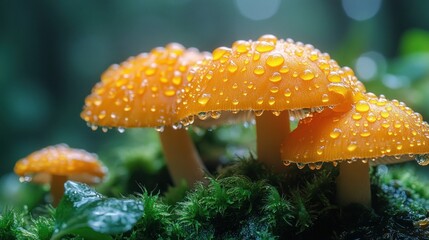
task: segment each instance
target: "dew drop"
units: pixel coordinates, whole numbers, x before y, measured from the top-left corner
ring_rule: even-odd
[[[342,132],[341,129],[336,128],[330,133],[330,137],[333,139],[335,139],[339,137]]]
[[[236,72],[238,68],[237,63],[236,65],[233,61],[229,61],[231,62],[227,65],[227,68],[230,73],[234,73]]]
[[[172,124],[172,128],[175,130],[176,130],[180,129],[184,126],[179,122]]]
[[[27,182],[31,182],[32,181],[32,177],[28,175],[24,176],[19,177],[19,181],[22,183]]]
[[[343,96],[346,96],[349,91],[349,89],[345,86],[343,84],[339,83],[336,84],[332,83],[333,84],[329,84],[328,89],[330,91],[334,92]]]
[[[212,119],[219,119],[221,116],[221,112],[219,111],[211,111],[213,112],[209,112],[211,113],[209,114]]]
[[[197,115],[200,120],[206,120],[209,116],[210,115],[206,112],[199,112],[198,115]]]
[[[258,38],[258,41],[262,41],[269,42],[273,44],[276,44],[277,42],[277,37],[273,35],[269,34],[265,34]]]
[[[318,156],[319,154],[319,156],[323,154],[325,147],[326,146],[320,146],[317,150],[316,152]]]
[[[388,118],[389,116],[389,112],[385,110],[384,109],[381,113],[381,116],[384,118]]]
[[[376,121],[376,117],[371,111],[367,116],[366,118],[368,122],[373,123]]]
[[[303,55],[304,51],[302,48],[299,48],[295,50],[294,53],[296,56],[301,57]]]
[[[260,66],[256,66],[253,72],[255,73],[253,74],[259,75],[257,76],[264,74],[265,72],[265,71],[264,67],[259,65]]]
[[[365,137],[367,137],[371,135],[371,133],[367,130],[365,129],[364,131],[360,133],[360,136]]]
[[[285,166],[288,166],[292,163],[290,161],[284,160],[283,163]]]
[[[335,83],[337,82],[341,82],[341,78],[338,73],[335,72],[331,73],[328,77],[328,81]]]
[[[266,60],[266,64],[271,67],[277,67],[283,64],[284,63],[284,59],[282,55],[278,54],[273,54],[269,56]]]
[[[281,79],[282,81],[282,78],[280,74],[281,73],[276,72],[275,71],[269,79],[271,82],[275,83],[280,81]]]
[[[279,90],[280,89],[276,86],[274,86],[270,88],[270,92],[273,93],[277,93]]]
[[[224,56],[225,54],[226,53],[230,51],[230,49],[225,47],[220,47],[216,49],[213,52],[213,60],[217,60]]]
[[[308,166],[310,170],[315,170],[316,168],[316,167],[315,163],[308,163]]]
[[[255,61],[258,61],[259,60],[261,55],[260,52],[256,51],[255,51],[252,59]]]
[[[240,40],[238,41],[236,41],[233,45],[233,46],[238,53],[244,53],[248,52],[250,47],[250,43],[246,41]]]
[[[296,163],[297,168],[299,169],[303,169],[306,165],[305,163]]]
[[[329,100],[329,96],[327,94],[323,94],[322,97],[322,101],[323,103],[327,103]]]
[[[356,120],[360,120],[362,117],[362,115],[360,113],[356,112],[352,115],[352,119]]]
[[[264,97],[259,97],[257,100],[257,104],[260,105],[262,105],[264,101],[263,98]]]
[[[158,132],[163,132],[165,128],[164,126],[158,126],[154,128],[156,129],[155,130]]]
[[[276,102],[274,97],[270,97],[268,102],[270,106],[274,105],[275,103]]]
[[[283,65],[280,69],[279,72],[284,74],[290,71],[290,70],[287,66]]]
[[[383,121],[381,125],[382,127],[386,129],[390,127],[390,126],[389,122],[385,121]]]
[[[92,125],[90,126],[91,130],[96,131],[98,128],[98,126],[96,125]]]
[[[361,100],[357,102],[356,105],[356,110],[359,112],[363,112],[361,113],[369,111],[370,107],[368,103],[365,101]]]
[[[419,154],[415,156],[415,158],[418,164],[422,166],[425,166],[429,164],[429,154]]]
[[[236,99],[235,98],[232,102],[233,105],[235,106],[239,104],[239,101]]]
[[[108,132],[108,128],[106,127],[102,127],[101,129],[103,130],[101,131],[105,133]]]
[[[312,61],[316,61],[319,57],[318,52],[316,51],[312,51],[310,54],[309,59]]]
[[[125,104],[124,111],[127,112],[131,110],[131,106],[127,104],[126,106]]]
[[[281,111],[272,111],[272,113],[273,115],[278,117],[279,115],[280,117]]]
[[[117,129],[119,133],[124,133],[125,132],[125,128],[123,127],[118,127]]]
[[[206,105],[209,100],[210,100],[211,96],[210,94],[205,94],[207,93],[203,94],[199,97],[197,101],[198,101],[198,103],[204,106],[205,105]]]
[[[402,124],[398,121],[396,121],[394,125],[394,127],[398,129],[402,127]]]
[[[262,42],[258,42],[258,44],[257,44],[255,49],[257,49],[255,50],[261,53],[272,51],[275,47],[275,45],[269,42],[261,41]]]
[[[264,110],[255,110],[254,112],[255,116],[259,116],[258,117],[262,115],[264,112]]]
[[[286,97],[290,97],[292,93],[289,88],[285,90],[284,95]]]
[[[351,142],[350,145],[347,146],[347,150],[350,152],[352,152],[356,150],[357,149],[357,145],[356,142]]]
[[[315,163],[316,169],[316,170],[320,170],[322,168],[323,164],[323,162],[317,162]]]
[[[164,95],[168,97],[174,96],[176,93],[174,89],[169,89],[164,91]]]
[[[305,69],[307,70],[304,70],[304,72],[302,72],[299,76],[301,79],[306,81],[311,80],[315,77],[314,73],[309,69]]]

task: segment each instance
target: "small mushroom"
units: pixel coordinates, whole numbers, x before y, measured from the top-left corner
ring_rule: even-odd
[[[107,172],[107,168],[99,161],[96,155],[83,150],[70,148],[65,144],[56,145],[47,147],[33,153],[17,162],[14,168],[14,172],[20,176],[20,181],[27,182],[31,182],[39,184],[50,184],[50,189],[53,200],[53,206],[57,206],[64,193],[64,184],[67,180],[71,180],[86,183],[92,185],[100,183],[103,179]]]
[[[333,109],[328,109],[300,121],[297,128],[285,138],[282,147],[282,159],[288,164],[295,163],[301,168],[308,164],[311,169],[319,169],[324,162],[331,162],[335,165],[340,162],[340,174],[337,180],[337,197],[340,205],[346,205],[350,203],[359,203],[367,206],[371,205],[369,174],[369,164],[385,164],[396,163],[416,159],[421,166],[429,164],[429,124],[423,121],[421,115],[415,112],[403,103],[396,100],[389,101],[383,96],[377,97],[371,93],[367,94],[355,94],[354,103],[349,112],[337,112]]]
[[[184,86],[188,83],[184,76],[190,66],[200,60],[204,59],[208,54],[193,48],[186,49],[178,43],[171,43],[164,47],[154,48],[150,53],[143,53],[124,62],[119,65],[113,65],[102,74],[101,81],[96,84],[91,93],[86,99],[81,116],[89,125],[94,130],[101,126],[104,132],[111,127],[117,127],[119,132],[123,132],[125,128],[152,127],[158,131],[163,148],[167,166],[175,184],[179,184],[183,179],[190,185],[203,179],[204,167],[189,135],[179,122],[176,107],[179,100],[178,95],[182,94]]]
[[[290,39],[283,40],[271,35],[263,35],[256,41],[236,41],[231,48],[221,47],[214,50],[212,59],[208,59],[191,68],[188,75],[189,83],[178,107],[179,111],[179,116],[187,122],[189,117],[197,116],[201,119],[205,119],[211,116],[217,118],[227,111],[234,113],[245,111],[253,111],[256,117],[257,141],[257,151],[259,159],[274,170],[279,171],[285,167],[281,164],[279,149],[282,139],[290,132],[289,117],[300,118],[308,116],[310,112],[320,111],[324,108],[336,105],[344,101],[350,90],[346,80],[351,71],[345,71],[327,54],[322,52],[310,45],[306,45],[300,42],[295,42]]]

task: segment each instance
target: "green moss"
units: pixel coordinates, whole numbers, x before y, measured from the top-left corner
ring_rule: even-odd
[[[11,209],[5,209],[3,213],[0,216],[0,239],[9,240],[18,239],[17,236],[19,232],[19,230],[23,224],[23,216],[15,211]]]
[[[405,165],[388,168],[384,166],[371,169],[373,204],[371,209],[355,204],[344,207],[337,206],[335,200],[335,179],[339,171],[331,165],[326,165],[319,171],[304,169],[300,170],[291,166],[287,175],[272,173],[257,161],[251,158],[238,161],[220,170],[217,177],[208,178],[208,182],[198,184],[190,191],[186,185],[170,188],[164,195],[151,193],[145,190],[138,196],[144,204],[144,214],[129,232],[111,236],[115,239],[271,239],[407,239],[429,239],[429,232],[416,223],[428,217],[429,202],[427,184],[413,174],[414,169]],[[52,233],[55,220],[51,211],[34,218],[25,213],[9,210],[0,216],[0,239],[49,239]],[[67,239],[79,239],[79,236],[69,235]]]

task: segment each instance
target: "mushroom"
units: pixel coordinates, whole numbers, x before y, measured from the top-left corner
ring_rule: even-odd
[[[287,164],[294,162],[302,169],[307,163],[311,169],[317,169],[321,167],[323,162],[331,162],[335,165],[340,162],[340,174],[337,180],[337,196],[339,204],[344,206],[350,203],[359,203],[369,207],[371,202],[369,171],[369,164],[385,164],[396,163],[416,159],[420,165],[427,165],[429,161],[429,124],[423,121],[421,115],[415,112],[403,103],[396,100],[389,101],[383,96],[377,97],[371,93],[366,94],[358,93],[354,97],[354,103],[349,112],[337,112],[333,109],[328,109],[300,121],[297,128],[284,139],[282,146],[282,158]]]
[[[86,183],[92,185],[100,183],[103,179],[107,172],[107,168],[98,160],[97,155],[88,152],[84,150],[70,148],[65,144],[57,144],[59,145],[50,146],[37,151],[18,161],[14,168],[14,172],[20,176],[20,181],[25,182],[33,182],[39,184],[50,184],[50,189],[53,201],[53,206],[57,206],[64,193],[64,184],[67,180],[71,180]]]
[[[113,65],[102,74],[101,81],[96,84],[91,93],[86,99],[81,116],[94,130],[99,126],[103,126],[102,130],[107,131],[109,127],[117,127],[119,132],[123,132],[124,128],[153,127],[158,131],[163,148],[166,164],[176,186],[183,180],[192,185],[196,182],[203,179],[204,167],[190,137],[185,129],[181,126],[177,117],[176,105],[179,100],[178,96],[182,91],[188,80],[183,76],[191,65],[207,57],[208,53],[200,52],[194,48],[186,49],[178,43],[171,43],[164,47],[154,48],[150,53],[143,53],[124,62],[119,65]]]
[[[290,132],[289,117],[300,118],[307,116],[310,111],[320,111],[324,108],[339,104],[343,101],[350,90],[345,80],[350,72],[343,71],[329,55],[321,52],[310,45],[305,45],[300,42],[295,42],[290,39],[284,40],[271,35],[263,35],[256,41],[235,41],[231,48],[221,47],[214,50],[212,59],[208,59],[191,68],[188,74],[189,83],[178,108],[179,116],[183,119],[185,124],[193,121],[195,115],[202,119],[210,117],[217,118],[227,111],[234,113],[242,111],[253,111],[256,116],[257,142],[258,159],[277,172],[283,169],[279,149],[282,139]]]

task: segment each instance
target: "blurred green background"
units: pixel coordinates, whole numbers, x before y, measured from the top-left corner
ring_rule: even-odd
[[[240,39],[255,39],[264,34],[270,33],[282,38],[289,38],[311,44],[328,53],[342,65],[351,66],[370,91],[403,101],[429,120],[429,16],[429,1],[411,1],[353,0],[331,1],[309,0],[301,1],[281,0],[166,0],[92,1],[82,0],[68,1],[64,0],[44,1],[0,0],[0,7],[0,159],[0,181],[4,186],[16,183],[11,174],[15,161],[45,146],[60,143],[66,143],[75,148],[83,148],[102,155],[112,149],[134,146],[144,143],[156,148],[156,137],[151,131],[127,132],[123,134],[113,131],[106,133],[90,130],[79,116],[85,97],[99,78],[100,74],[111,64],[121,62],[128,57],[174,41],[189,47],[210,51],[219,46],[230,46],[233,41]],[[117,154],[105,154],[107,162],[113,162],[120,158]],[[235,139],[226,132],[219,139]],[[236,139],[240,139],[241,129],[235,129]],[[226,145],[237,155],[237,147]],[[242,143],[253,140],[251,134]],[[244,154],[249,154],[245,147]]]

